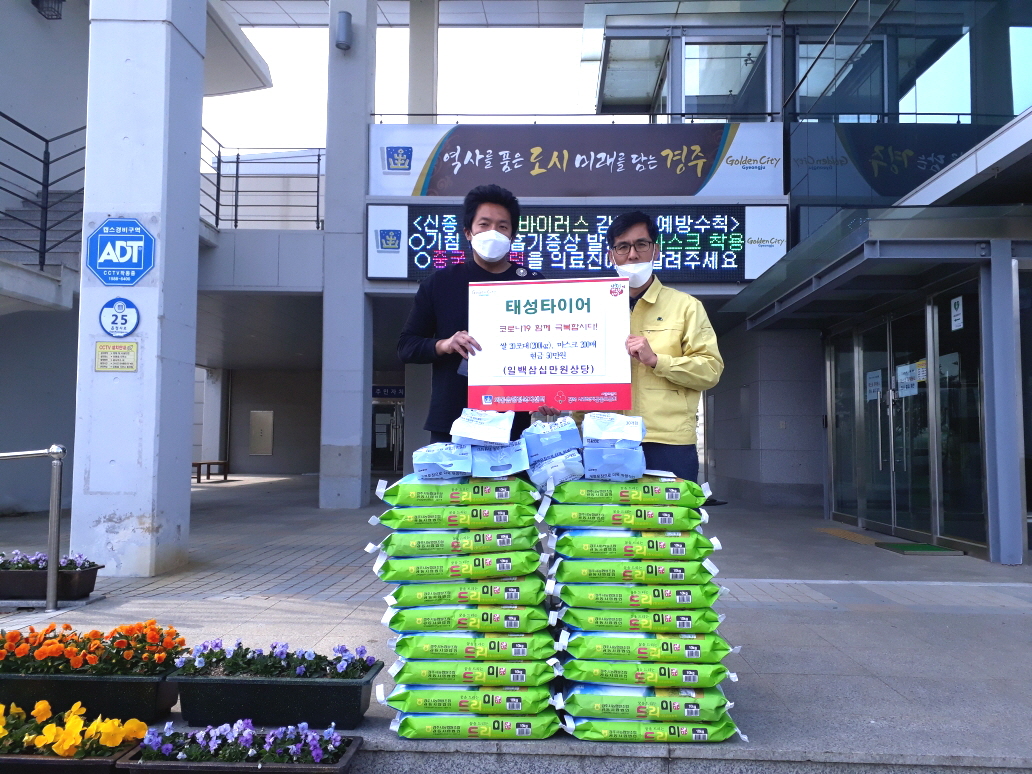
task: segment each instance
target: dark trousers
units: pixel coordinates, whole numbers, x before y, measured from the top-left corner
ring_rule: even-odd
[[[674,445],[655,443],[643,443],[642,447],[645,457],[647,469],[673,472],[678,477],[689,481],[697,482],[699,470],[699,463],[696,445]]]

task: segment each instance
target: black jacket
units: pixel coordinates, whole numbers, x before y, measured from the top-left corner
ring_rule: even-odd
[[[468,310],[468,286],[470,282],[507,281],[545,278],[541,273],[513,265],[500,274],[489,273],[471,260],[436,271],[420,283],[411,312],[399,337],[398,356],[405,363],[431,363],[433,367],[431,403],[424,430],[449,433],[453,422],[467,405],[468,378],[456,372],[464,358],[456,354],[436,355],[435,345],[438,340],[448,338],[458,331],[469,329]],[[518,413],[513,427],[514,436],[529,424],[529,413]]]

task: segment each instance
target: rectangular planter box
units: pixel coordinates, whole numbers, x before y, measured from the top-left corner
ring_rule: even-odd
[[[383,662],[377,662],[362,679],[304,678],[212,677],[186,676],[177,670],[167,680],[179,688],[181,714],[189,726],[215,726],[245,718],[251,719],[256,726],[285,726],[306,722],[313,728],[325,728],[335,722],[337,729],[353,729],[361,723],[370,701],[373,680],[383,667]]]
[[[47,570],[0,570],[0,599],[39,600],[46,598]],[[59,570],[58,575],[58,600],[70,601],[86,598],[94,591],[98,571],[104,566],[83,570]]]
[[[47,675],[0,674],[0,703],[7,704],[14,702],[24,708],[30,708],[39,700],[48,700],[55,715],[66,711],[78,700],[86,709],[86,717],[91,720],[99,714],[107,718],[129,719],[135,718],[149,724],[167,717],[177,700],[177,685],[166,681],[169,671],[157,676],[132,676],[69,674]]]
[[[139,751],[135,750],[120,759],[117,765],[117,771],[124,774],[135,772],[142,774],[217,774],[221,772],[227,774],[244,774],[248,772],[261,772],[261,774],[344,774],[351,768],[356,754],[362,743],[362,737],[346,737],[351,741],[344,755],[336,764],[227,763],[219,762],[156,761],[139,761]]]
[[[136,746],[129,750],[120,752],[110,757],[71,759],[48,755],[0,755],[0,771],[4,774],[109,774],[113,772],[118,761],[136,753],[140,747]]]

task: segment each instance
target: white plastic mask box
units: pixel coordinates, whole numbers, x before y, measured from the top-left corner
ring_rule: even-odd
[[[643,476],[645,468],[645,462],[644,453],[640,446],[632,449],[605,447],[585,447],[584,456],[585,478],[591,480],[623,482],[635,480]]]
[[[538,421],[523,431],[522,436],[526,442],[529,459],[532,465],[556,457],[562,456],[570,451],[582,448],[583,445],[579,431],[574,420],[569,417],[561,417],[551,423]]]
[[[472,476],[485,478],[507,476],[522,471],[527,470],[530,466],[525,442],[521,439],[501,446],[472,446]]]
[[[423,479],[429,479],[450,478],[462,475],[470,475],[472,468],[472,458],[471,447],[467,445],[450,443],[434,443],[414,451],[412,456],[414,473]]]

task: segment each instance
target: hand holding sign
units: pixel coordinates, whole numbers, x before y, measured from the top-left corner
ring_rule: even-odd
[[[647,339],[643,336],[628,336],[625,343],[627,352],[630,356],[651,368],[654,368],[658,362],[658,357],[652,349]]]
[[[438,340],[435,345],[435,350],[439,356],[446,354],[453,353],[458,354],[467,359],[482,348],[473,337],[466,331],[458,331],[447,339]]]

